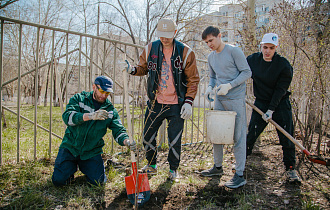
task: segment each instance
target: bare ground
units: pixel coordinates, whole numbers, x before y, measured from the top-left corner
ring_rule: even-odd
[[[154,176],[149,179],[151,191],[151,199],[142,207],[138,209],[252,209],[330,209],[330,182],[329,178],[330,172],[329,167],[317,164],[313,164],[308,160],[302,156],[300,151],[297,151],[297,170],[302,180],[301,184],[292,184],[287,182],[282,161],[282,150],[276,139],[278,135],[269,135],[268,139],[264,137],[255,147],[254,152],[247,160],[244,176],[247,181],[246,185],[237,189],[227,189],[223,184],[233,176],[233,172],[231,169],[234,159],[231,146],[226,148],[224,160],[224,174],[221,178],[217,177],[201,177],[197,172],[213,166],[212,146],[206,143],[184,146],[182,152],[180,169],[181,179],[177,182],[171,182],[166,179],[167,174],[159,172]],[[101,209],[131,209],[135,207],[128,201],[125,189],[119,191],[111,191],[107,190],[105,193],[105,201],[98,206]],[[160,152],[158,160],[159,171],[168,171],[167,156],[167,152]]]
[[[181,161],[179,171],[181,178],[176,182],[167,181],[169,167],[167,161],[167,153],[168,149],[160,150],[158,160],[158,174],[149,178],[151,196],[149,201],[139,209],[153,210],[162,209],[330,209],[330,179],[330,167],[312,163],[297,150],[297,171],[302,180],[301,184],[291,184],[287,182],[282,161],[282,150],[277,140],[277,135],[273,131],[263,136],[257,143],[252,155],[248,157],[244,174],[247,184],[237,189],[231,189],[224,187],[224,183],[232,178],[234,174],[231,167],[234,163],[234,157],[232,151],[232,146],[225,146],[223,166],[225,174],[221,177],[201,177],[199,172],[213,166],[213,153],[212,145],[207,142],[187,145],[182,147]],[[105,155],[106,169],[108,180],[105,186],[91,186],[86,183],[85,177],[81,172],[77,172],[74,180],[70,185],[58,188],[53,186],[51,179],[54,162],[54,158],[36,162],[24,163],[3,166],[0,175],[0,209],[112,209],[131,209],[135,207],[129,202],[126,192],[124,177],[126,176],[125,171],[130,164],[130,158],[129,153],[115,156]],[[142,166],[144,158],[142,153],[139,159]],[[325,156],[329,157],[329,148],[326,148]],[[40,177],[34,180],[34,176]]]

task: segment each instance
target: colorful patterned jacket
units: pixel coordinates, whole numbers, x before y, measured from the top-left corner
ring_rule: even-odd
[[[171,59],[171,65],[173,73],[174,83],[178,99],[178,104],[188,103],[192,104],[194,99],[196,95],[199,82],[199,74],[197,68],[196,62],[195,55],[191,48],[184,44],[174,39],[174,47]],[[132,74],[139,76],[148,75],[147,90],[147,94],[150,101],[155,100],[156,94],[157,88],[158,90],[159,80],[164,54],[163,54],[161,41],[158,40],[147,45],[140,56],[140,60],[138,65],[135,68]]]

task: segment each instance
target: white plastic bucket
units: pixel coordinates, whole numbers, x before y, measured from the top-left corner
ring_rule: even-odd
[[[209,142],[215,144],[234,144],[234,139],[233,141],[234,134],[235,122],[236,112],[232,111],[207,110],[206,113],[206,142]]]

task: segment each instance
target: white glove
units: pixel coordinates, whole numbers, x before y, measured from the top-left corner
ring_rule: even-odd
[[[266,113],[262,115],[262,119],[267,122],[272,118],[272,115],[274,111],[270,110],[266,110],[268,111]]]
[[[184,103],[184,105],[182,106],[180,114],[181,114],[181,118],[187,120],[185,119],[189,119],[192,114],[192,106],[188,103]]]
[[[104,120],[109,118],[109,113],[105,110],[97,110],[96,112],[88,113],[88,118],[91,120]]]
[[[206,97],[207,101],[212,102],[215,100],[210,97],[211,93],[213,93],[213,88],[211,86],[207,86],[209,87],[207,88],[205,93],[204,96]]]
[[[128,74],[133,74],[131,73],[135,70],[134,69],[130,64],[128,60],[125,60],[125,62],[126,62],[128,66],[127,65],[126,70]]]
[[[227,84],[222,84],[215,88],[215,90],[217,93],[217,95],[226,95],[228,92],[232,87],[230,83],[225,83]]]
[[[137,147],[136,142],[137,141],[133,140],[126,139],[126,146],[130,147],[130,150],[134,152],[135,152]]]

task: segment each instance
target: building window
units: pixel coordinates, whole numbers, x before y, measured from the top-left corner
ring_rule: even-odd
[[[228,42],[228,31],[225,31],[221,33],[222,35],[222,39],[224,42]]]

